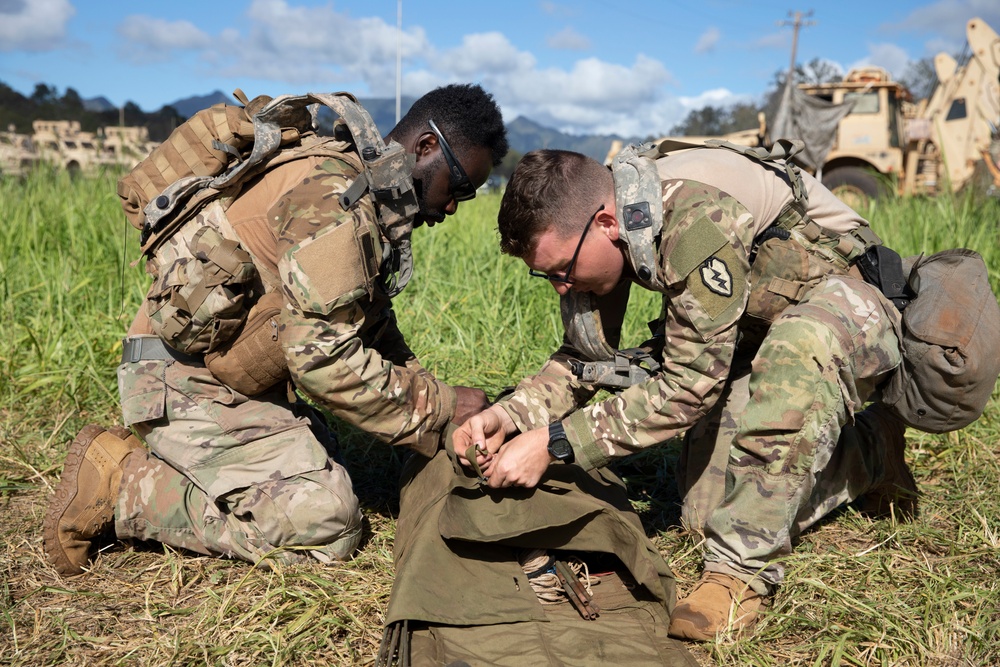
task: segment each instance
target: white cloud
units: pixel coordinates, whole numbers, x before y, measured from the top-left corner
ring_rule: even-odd
[[[930,4],[916,9],[898,23],[885,24],[882,28],[890,31],[897,30],[910,31],[935,35],[925,45],[925,56],[931,56],[943,51],[953,55],[960,52],[966,42],[966,27],[968,20],[978,16],[996,30],[1000,30],[1000,4],[994,0],[939,0]]]
[[[961,42],[965,41],[966,22],[973,17],[979,17],[994,26],[1000,21],[1000,5],[993,0],[939,0],[930,4],[916,9],[898,24],[890,24],[890,27],[933,33]]]
[[[700,109],[706,106],[712,106],[716,107],[727,106],[740,102],[748,102],[752,101],[751,96],[744,94],[737,94],[725,88],[718,88],[705,91],[696,96],[682,96],[677,99],[682,107],[688,110]]]
[[[866,65],[872,65],[885,68],[895,79],[902,75],[911,59],[905,49],[890,43],[868,44],[869,53],[863,58],[850,65],[850,69]]]
[[[117,27],[116,31],[125,41],[119,48],[119,52],[124,58],[143,63],[147,62],[166,61],[174,57],[174,51],[200,51],[212,44],[212,38],[187,20],[172,21],[141,15],[127,16]]]
[[[685,103],[668,95],[667,87],[677,82],[661,61],[640,54],[630,63],[613,63],[593,57],[580,59],[568,66],[540,68],[535,55],[516,46],[501,32],[485,32],[465,35],[457,46],[441,50],[431,44],[421,26],[404,30],[399,41],[404,66],[403,93],[416,97],[435,87],[454,82],[478,82],[495,95],[509,121],[521,113],[542,124],[572,133],[616,133],[633,137],[664,132],[682,119],[688,109]],[[376,17],[357,18],[335,10],[333,5],[299,6],[288,0],[253,0],[247,12],[248,29],[225,28],[216,34],[206,34],[185,21],[169,22],[130,16],[119,28],[125,47],[148,58],[156,53],[195,54],[207,74],[270,81],[299,89],[349,89],[361,95],[392,96],[395,91],[397,28]]]
[[[404,62],[421,55],[431,49],[422,27],[399,31],[378,17],[353,18],[349,15],[336,12],[331,4],[314,7],[292,7],[284,0],[254,0],[247,15],[253,25],[248,37],[238,44],[224,45],[222,54],[237,55],[241,58],[225,70],[232,75],[323,86],[332,82],[361,80],[367,82],[371,94],[384,95],[394,94],[397,44]]]
[[[9,52],[22,50],[39,52],[53,50],[60,47],[66,35],[66,24],[77,12],[68,0],[0,0],[0,50]]]
[[[460,78],[480,77],[485,78],[506,73],[530,71],[536,66],[537,62],[534,56],[527,52],[518,50],[504,35],[498,32],[464,35],[460,47],[432,55],[428,60],[432,67]]]
[[[790,31],[782,31],[767,34],[755,39],[751,43],[751,48],[762,49],[786,49],[790,46],[791,36]]]
[[[547,37],[546,43],[550,48],[562,50],[571,50],[584,51],[591,48],[591,41],[585,36],[581,34],[571,27],[568,26],[558,32]]]
[[[549,0],[544,0],[538,4],[542,12],[547,15],[565,18],[574,16],[577,12],[572,6],[564,4],[553,2]]]
[[[330,4],[314,7],[294,6],[285,0],[253,0],[246,13],[251,26],[245,33],[228,27],[215,36],[208,35],[186,21],[169,22],[140,16],[128,17],[118,29],[126,41],[121,50],[148,61],[159,56],[168,57],[171,48],[197,54],[205,66],[215,75],[265,80],[323,88],[331,87],[339,83],[364,81],[373,95],[394,94],[397,41],[404,62],[431,50],[423,29],[418,27],[403,31],[397,40],[397,28],[376,17],[355,18],[335,11]]]
[[[578,61],[568,70],[553,68],[523,70],[485,79],[484,83],[504,105],[506,114],[514,116],[523,114],[542,124],[571,133],[615,133],[640,136],[663,128],[663,114],[671,108],[665,101],[664,87],[675,79],[659,61],[640,55],[630,66],[608,63],[592,57]]]
[[[716,27],[711,26],[700,36],[694,48],[695,53],[704,53],[713,51],[721,37],[721,33]]]

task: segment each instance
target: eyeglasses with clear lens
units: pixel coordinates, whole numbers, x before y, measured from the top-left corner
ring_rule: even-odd
[[[551,274],[529,269],[529,275],[534,277],[543,278],[555,283],[574,284],[571,274],[577,260],[586,236],[593,222],[598,214],[605,209],[603,203],[590,218],[585,226],[575,251],[564,272]]]

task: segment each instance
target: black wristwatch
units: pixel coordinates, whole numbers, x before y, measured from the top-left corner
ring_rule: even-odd
[[[560,422],[556,422],[549,425],[548,433],[549,439],[547,448],[550,455],[557,460],[570,464],[574,462],[575,456],[573,449],[566,436],[565,430]]]

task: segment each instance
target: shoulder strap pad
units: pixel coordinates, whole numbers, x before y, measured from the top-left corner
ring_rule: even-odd
[[[619,223],[619,235],[627,247],[627,255],[634,271],[641,283],[649,289],[660,290],[663,286],[657,274],[656,244],[655,240],[661,233],[663,222],[663,208],[661,183],[653,159],[657,148],[652,144],[629,145],[616,155],[611,166],[615,186],[616,212]]]

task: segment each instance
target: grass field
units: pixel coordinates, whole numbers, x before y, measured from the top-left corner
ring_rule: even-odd
[[[73,181],[52,175],[0,182],[0,597],[0,665],[253,665],[372,664],[391,585],[399,455],[356,432],[344,431],[345,455],[367,518],[366,536],[356,559],[343,565],[285,568],[266,573],[245,563],[198,557],[144,544],[117,546],[103,553],[87,574],[63,580],[45,563],[40,524],[70,440],[85,423],[120,423],[114,372],[120,356],[120,342],[148,284],[141,266],[129,266],[137,253],[136,233],[123,222],[111,178]],[[910,430],[908,458],[921,490],[920,517],[909,523],[868,519],[846,508],[807,534],[786,562],[787,582],[755,638],[739,642],[725,641],[692,649],[705,665],[1000,665],[1000,406],[996,392],[985,416],[965,431],[935,437]],[[491,395],[536,369],[562,337],[555,292],[542,281],[529,280],[521,262],[498,254],[495,231],[496,195],[472,201],[443,226],[417,231],[415,279],[395,303],[404,333],[424,364],[447,382],[484,387]],[[904,255],[962,246],[979,250],[987,260],[994,289],[1000,288],[997,203],[947,198],[880,203],[867,214],[886,242]],[[627,477],[631,498],[685,592],[699,576],[700,544],[679,529],[672,471],[677,449],[669,446],[634,457]],[[636,293],[627,329],[636,338],[659,309],[652,295]]]

